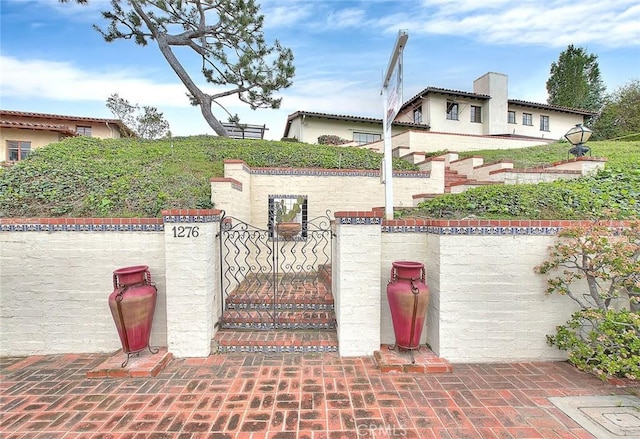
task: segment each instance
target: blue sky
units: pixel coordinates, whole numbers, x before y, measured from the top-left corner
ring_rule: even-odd
[[[242,122],[268,125],[267,139],[279,139],[283,134],[287,115],[299,110],[376,117],[382,116],[381,81],[399,29],[407,30],[409,37],[404,56],[404,101],[428,86],[471,91],[473,80],[490,71],[509,75],[509,98],[545,103],[547,97],[545,85],[551,64],[570,43],[598,56],[602,79],[610,92],[634,79],[640,79],[640,2],[636,0],[584,0],[579,2],[562,0],[389,0],[261,0],[267,41],[279,40],[294,51],[296,71],[293,86],[277,94],[284,99],[280,110],[252,110],[235,99],[227,98],[223,103],[231,113],[238,113]],[[157,107],[169,121],[173,135],[213,134],[197,108],[189,106],[184,87],[164,60],[154,43],[142,48],[131,41],[105,42],[92,25],[106,26],[99,12],[109,7],[108,0],[90,0],[90,5],[61,4],[56,0],[0,0],[0,107],[4,109],[94,117],[113,118],[105,106],[106,98],[114,92],[132,102]],[[214,91],[199,75],[197,60],[184,51],[178,53],[205,91]],[[226,122],[227,114],[214,106],[215,115]]]

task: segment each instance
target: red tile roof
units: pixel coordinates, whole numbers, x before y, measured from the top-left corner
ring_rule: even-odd
[[[305,116],[335,120],[354,122],[371,123],[382,124],[382,119],[380,118],[363,117],[359,116],[345,115],[304,111],[297,111],[289,115],[286,122],[284,137],[287,137],[290,129],[291,122],[298,117]],[[430,126],[423,124],[418,124],[410,122],[406,122],[394,121],[392,125],[395,126],[400,126],[413,127],[417,129],[429,130]]]
[[[123,135],[129,136],[134,135],[133,131],[120,120],[116,119],[98,118],[92,117],[74,116],[53,114],[32,112],[28,112],[9,110],[0,110],[0,119],[5,119],[9,116],[20,117],[46,119],[53,119],[74,121],[91,122],[110,124],[113,124],[117,126]],[[33,125],[48,125],[46,124],[40,124],[36,123]],[[39,128],[43,130],[47,128]]]
[[[10,128],[25,129],[38,130],[53,131],[60,132],[71,136],[75,136],[78,134],[76,132],[65,125],[50,124],[42,123],[37,123],[23,122],[0,120],[0,128]]]

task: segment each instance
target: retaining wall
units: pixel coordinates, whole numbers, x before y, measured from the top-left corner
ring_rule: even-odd
[[[543,361],[564,359],[564,353],[547,345],[545,336],[567,320],[576,307],[570,297],[545,295],[545,280],[532,269],[544,260],[560,229],[575,223],[562,221],[483,221],[383,220],[381,211],[336,211],[332,274],[340,349],[342,356],[371,355],[381,344],[395,341],[385,292],[393,260],[412,260],[424,263],[431,296],[423,339],[436,354],[452,362]],[[210,355],[210,345],[221,310],[219,244],[220,212],[216,210],[164,211],[162,219],[0,219],[0,356],[114,351],[121,348],[106,300],[113,289],[112,270],[124,266],[148,264],[159,294],[150,344],[167,347],[176,357],[198,357]]]

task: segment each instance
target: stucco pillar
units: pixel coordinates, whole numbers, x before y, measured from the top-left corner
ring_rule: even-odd
[[[338,326],[339,351],[341,356],[354,356],[371,355],[380,348],[380,305],[381,223],[383,212],[336,212],[336,243],[332,276],[336,315]]]
[[[211,354],[211,340],[214,332],[214,325],[218,315],[219,291],[218,285],[219,261],[218,240],[216,236],[220,225],[220,212],[216,210],[170,210],[162,212],[165,228],[166,292],[167,308],[167,339],[168,349],[175,357],[203,357]]]

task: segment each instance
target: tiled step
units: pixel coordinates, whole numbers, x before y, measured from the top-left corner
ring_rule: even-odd
[[[331,266],[320,266],[317,273],[301,273],[278,276],[271,274],[257,274],[249,276],[233,291],[225,299],[225,307],[220,324],[220,329],[213,341],[219,352],[326,352],[337,351],[336,318],[334,311],[334,301],[330,291],[331,277]]]
[[[267,288],[249,290],[244,289],[237,289],[228,296],[225,301],[225,305],[227,309],[304,309],[312,310],[321,309],[333,309],[334,303],[331,293],[319,287],[315,290],[309,289],[303,289],[295,290],[287,289],[279,290],[275,293]]]
[[[267,329],[271,328],[292,329],[335,329],[335,315],[333,311],[279,311],[275,313],[277,317],[275,320],[272,312],[249,310],[224,310],[222,328],[253,329]]]
[[[212,351],[219,353],[230,353],[234,352],[243,353],[255,352],[268,353],[294,353],[337,352],[338,348],[337,335],[335,331],[315,330],[305,330],[291,331],[283,330],[261,331],[244,331],[224,329],[218,331],[212,342]]]

